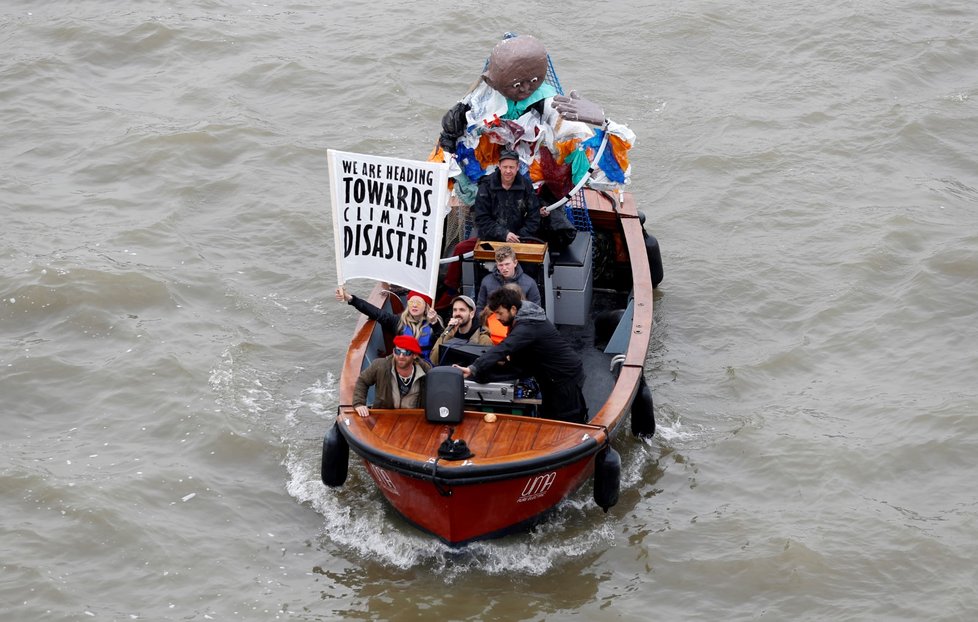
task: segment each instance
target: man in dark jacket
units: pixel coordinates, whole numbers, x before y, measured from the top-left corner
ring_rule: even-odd
[[[523,300],[519,292],[501,287],[490,295],[488,305],[502,324],[511,327],[509,335],[467,367],[460,367],[464,376],[478,381],[499,362],[509,359],[516,366],[534,376],[542,392],[541,416],[548,418],[580,423],[587,422],[587,408],[582,389],[585,377],[581,358],[547,318],[543,309],[534,303]]]
[[[481,179],[473,207],[476,225],[480,239],[513,243],[518,243],[525,237],[537,237],[540,226],[539,200],[530,181],[519,173],[519,156],[515,151],[504,149],[501,153],[497,170]]]

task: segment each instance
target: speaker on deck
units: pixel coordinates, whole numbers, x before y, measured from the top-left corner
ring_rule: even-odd
[[[453,367],[439,366],[428,371],[425,377],[425,402],[424,406],[427,421],[434,423],[456,424],[462,421],[464,406],[464,380],[461,370]]]

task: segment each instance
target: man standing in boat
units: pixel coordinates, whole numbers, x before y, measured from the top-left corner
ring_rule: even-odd
[[[498,363],[508,359],[516,366],[534,377],[542,392],[541,417],[585,424],[587,420],[587,407],[583,392],[585,375],[581,358],[547,318],[544,310],[539,306],[523,299],[519,292],[509,288],[500,288],[489,296],[488,306],[504,326],[510,327],[509,335],[499,344],[490,349],[467,367],[460,367],[464,377],[479,380]]]
[[[386,357],[374,360],[357,378],[355,385],[352,404],[359,416],[364,417],[370,416],[366,402],[367,394],[370,386],[375,386],[375,396],[372,408],[419,408],[424,404],[425,378],[426,372],[430,370],[430,365],[419,358],[421,354],[421,348],[416,338],[410,335],[399,335],[393,339],[394,350],[392,354]]]
[[[540,227],[541,218],[538,198],[530,181],[519,173],[519,156],[515,151],[507,149],[500,152],[498,168],[493,173],[480,179],[477,195],[473,206],[475,222],[480,239],[513,243],[520,243],[524,238],[536,236]]]

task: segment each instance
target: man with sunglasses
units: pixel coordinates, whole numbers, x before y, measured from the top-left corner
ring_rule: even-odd
[[[361,372],[355,384],[352,405],[360,417],[369,417],[369,410],[366,404],[367,394],[370,386],[376,388],[372,408],[419,408],[424,404],[425,376],[430,367],[428,363],[420,359],[421,348],[416,338],[409,335],[399,335],[393,339],[394,348],[391,355],[375,360]]]

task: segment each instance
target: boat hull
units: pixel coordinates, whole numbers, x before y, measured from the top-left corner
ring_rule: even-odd
[[[536,523],[561,501],[580,487],[593,473],[594,464],[593,455],[561,467],[534,473],[515,474],[510,478],[466,485],[458,485],[438,483],[434,480],[414,477],[364,460],[367,471],[390,504],[409,522],[449,544],[458,545],[476,540],[497,537]]]

